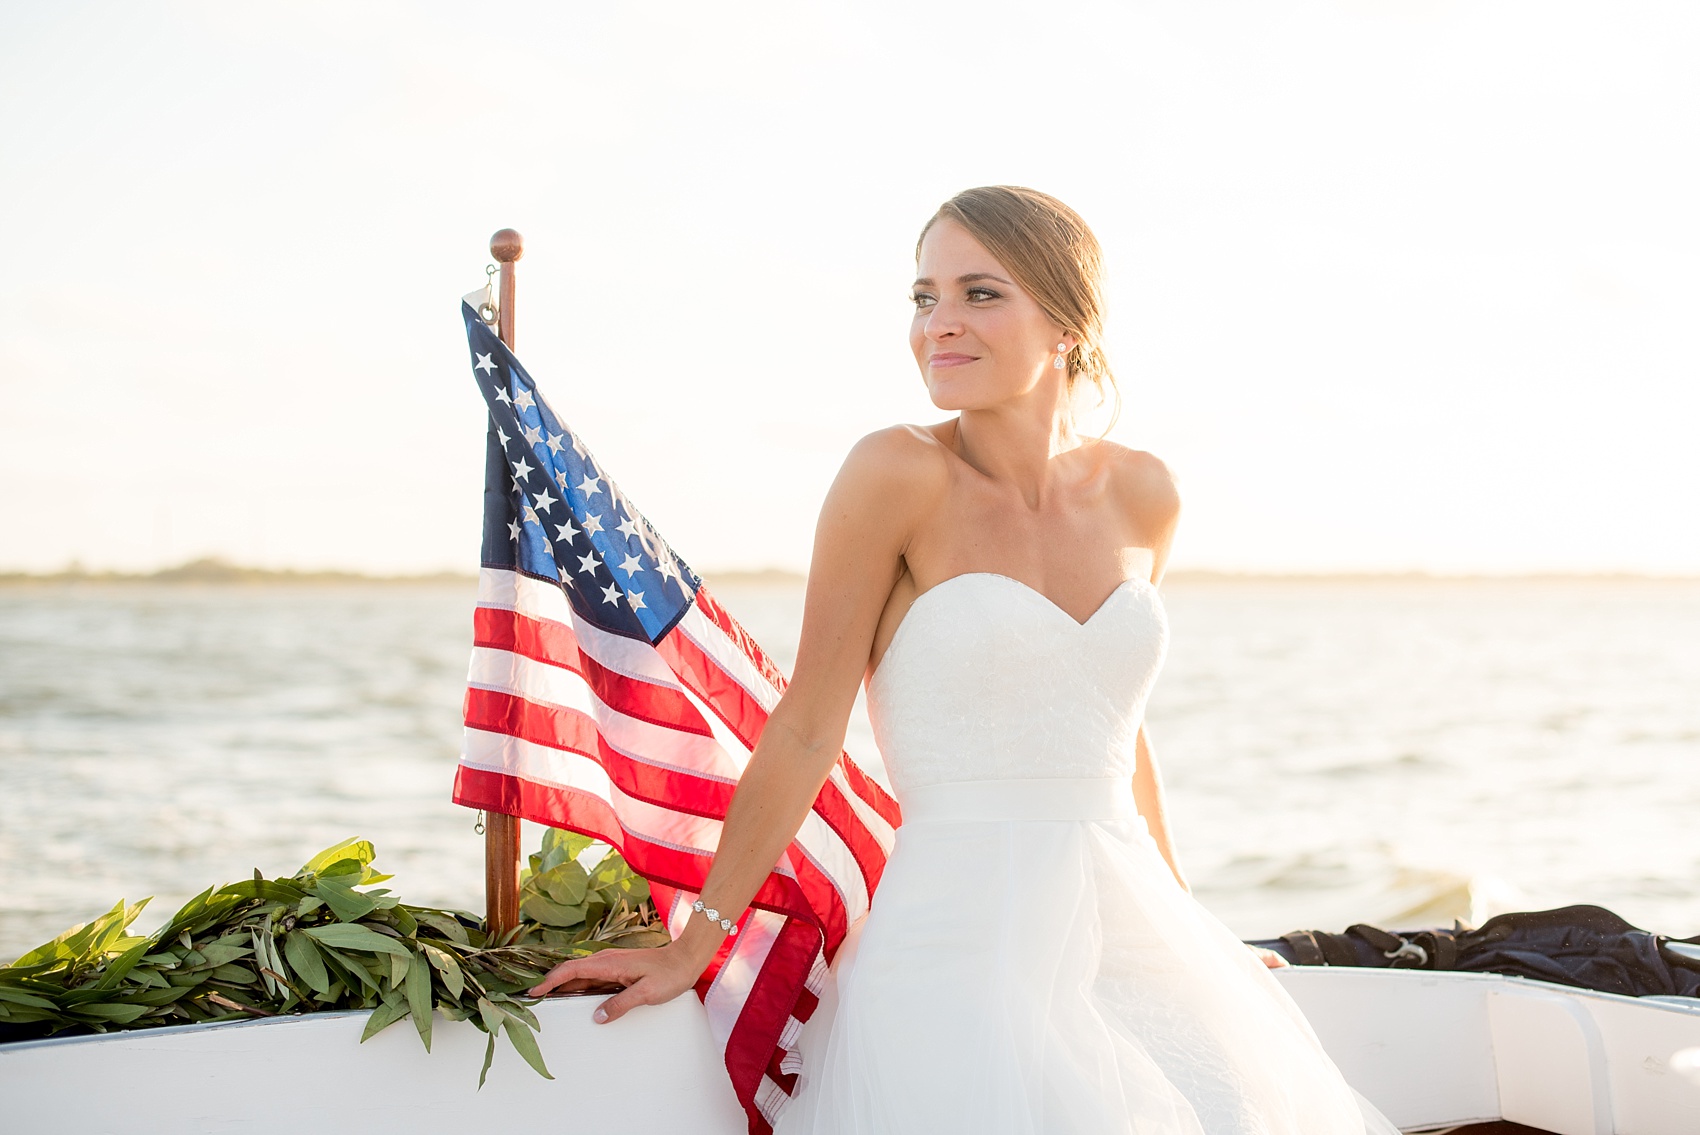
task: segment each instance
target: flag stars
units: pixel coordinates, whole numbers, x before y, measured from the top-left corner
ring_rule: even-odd
[[[525,523],[538,524],[540,527],[540,522],[536,514],[530,506],[526,506],[523,510],[522,514],[522,518]]]
[[[602,519],[598,514],[588,513],[583,517],[584,531],[587,535],[593,535],[603,531]]]
[[[497,386],[494,397],[499,401],[512,407],[512,400],[505,386]]]
[[[552,455],[557,455],[561,452],[562,446],[563,435],[557,434],[548,435],[547,446]]]
[[[564,524],[556,526],[557,540],[571,541],[576,539],[580,532],[572,523],[570,519]]]
[[[533,469],[522,456],[521,460],[513,465],[514,476],[517,481],[523,481]]]
[[[586,476],[579,486],[579,490],[587,497],[601,492],[600,483],[600,479],[591,475],[587,472]]]
[[[476,356],[475,369],[484,374],[489,374],[497,369],[491,358],[491,354],[483,353],[478,353]]]
[[[593,576],[601,565],[594,551],[590,553],[577,557],[580,565],[578,573]]]
[[[513,396],[513,404],[516,410],[523,409],[528,409],[534,407],[534,398],[530,390],[522,388],[518,393]]]
[[[617,526],[617,530],[627,537],[635,537],[638,533],[638,528],[636,519],[632,516],[628,516]]]
[[[496,433],[500,444],[505,448],[511,440],[499,426],[496,426]]]
[[[522,426],[521,431],[527,442],[534,446],[542,443],[542,431],[538,428],[530,426]]]
[[[517,541],[519,538],[521,526],[520,522],[516,521],[510,521],[508,525],[511,540]]]
[[[627,598],[633,610],[644,609],[646,605],[641,591],[632,590],[627,594]]]
[[[659,559],[655,569],[662,577],[663,581],[672,580],[683,589],[682,581],[677,569],[670,556],[663,555]]]
[[[620,590],[617,584],[611,584],[602,590],[604,604],[617,604],[620,594]]]
[[[537,496],[534,501],[534,507],[539,510],[544,511],[549,511],[556,502],[556,498],[552,497],[546,488],[542,493]]]
[[[643,570],[643,562],[638,556],[634,555],[628,554],[619,566],[619,570],[625,571],[629,578],[633,577],[638,571]]]
[[[554,476],[555,483],[562,489],[565,494],[569,489],[569,484],[564,470],[557,470]]]

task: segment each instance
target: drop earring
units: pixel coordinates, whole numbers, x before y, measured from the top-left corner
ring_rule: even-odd
[[[1053,361],[1053,369],[1063,369],[1065,366],[1065,357],[1067,350],[1066,343],[1058,343],[1056,349],[1057,353]]]

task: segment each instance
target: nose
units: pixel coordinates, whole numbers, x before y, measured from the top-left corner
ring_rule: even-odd
[[[926,338],[936,343],[961,335],[962,327],[960,319],[949,302],[942,300],[933,305],[925,317],[923,330]]]

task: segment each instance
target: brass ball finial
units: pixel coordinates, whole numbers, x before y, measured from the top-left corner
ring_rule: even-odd
[[[519,260],[523,253],[523,239],[520,233],[510,228],[503,228],[492,235],[490,243],[490,252],[498,263],[510,263]]]

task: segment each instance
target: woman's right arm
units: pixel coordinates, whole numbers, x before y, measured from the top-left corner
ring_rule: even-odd
[[[871,647],[882,611],[903,568],[907,543],[937,497],[942,471],[930,436],[909,427],[893,427],[862,439],[850,453],[828,493],[817,524],[799,649],[793,678],[768,719],[731,799],[713,862],[700,894],[705,904],[735,919],[748,905],[797,832],[840,753],[857,689],[870,663]],[[593,983],[615,982],[626,987],[597,1008],[596,1020],[615,1020],[636,1005],[665,1002],[693,986],[727,934],[705,917],[692,916],[676,941],[655,949],[603,951],[558,965],[530,992],[573,991]]]

